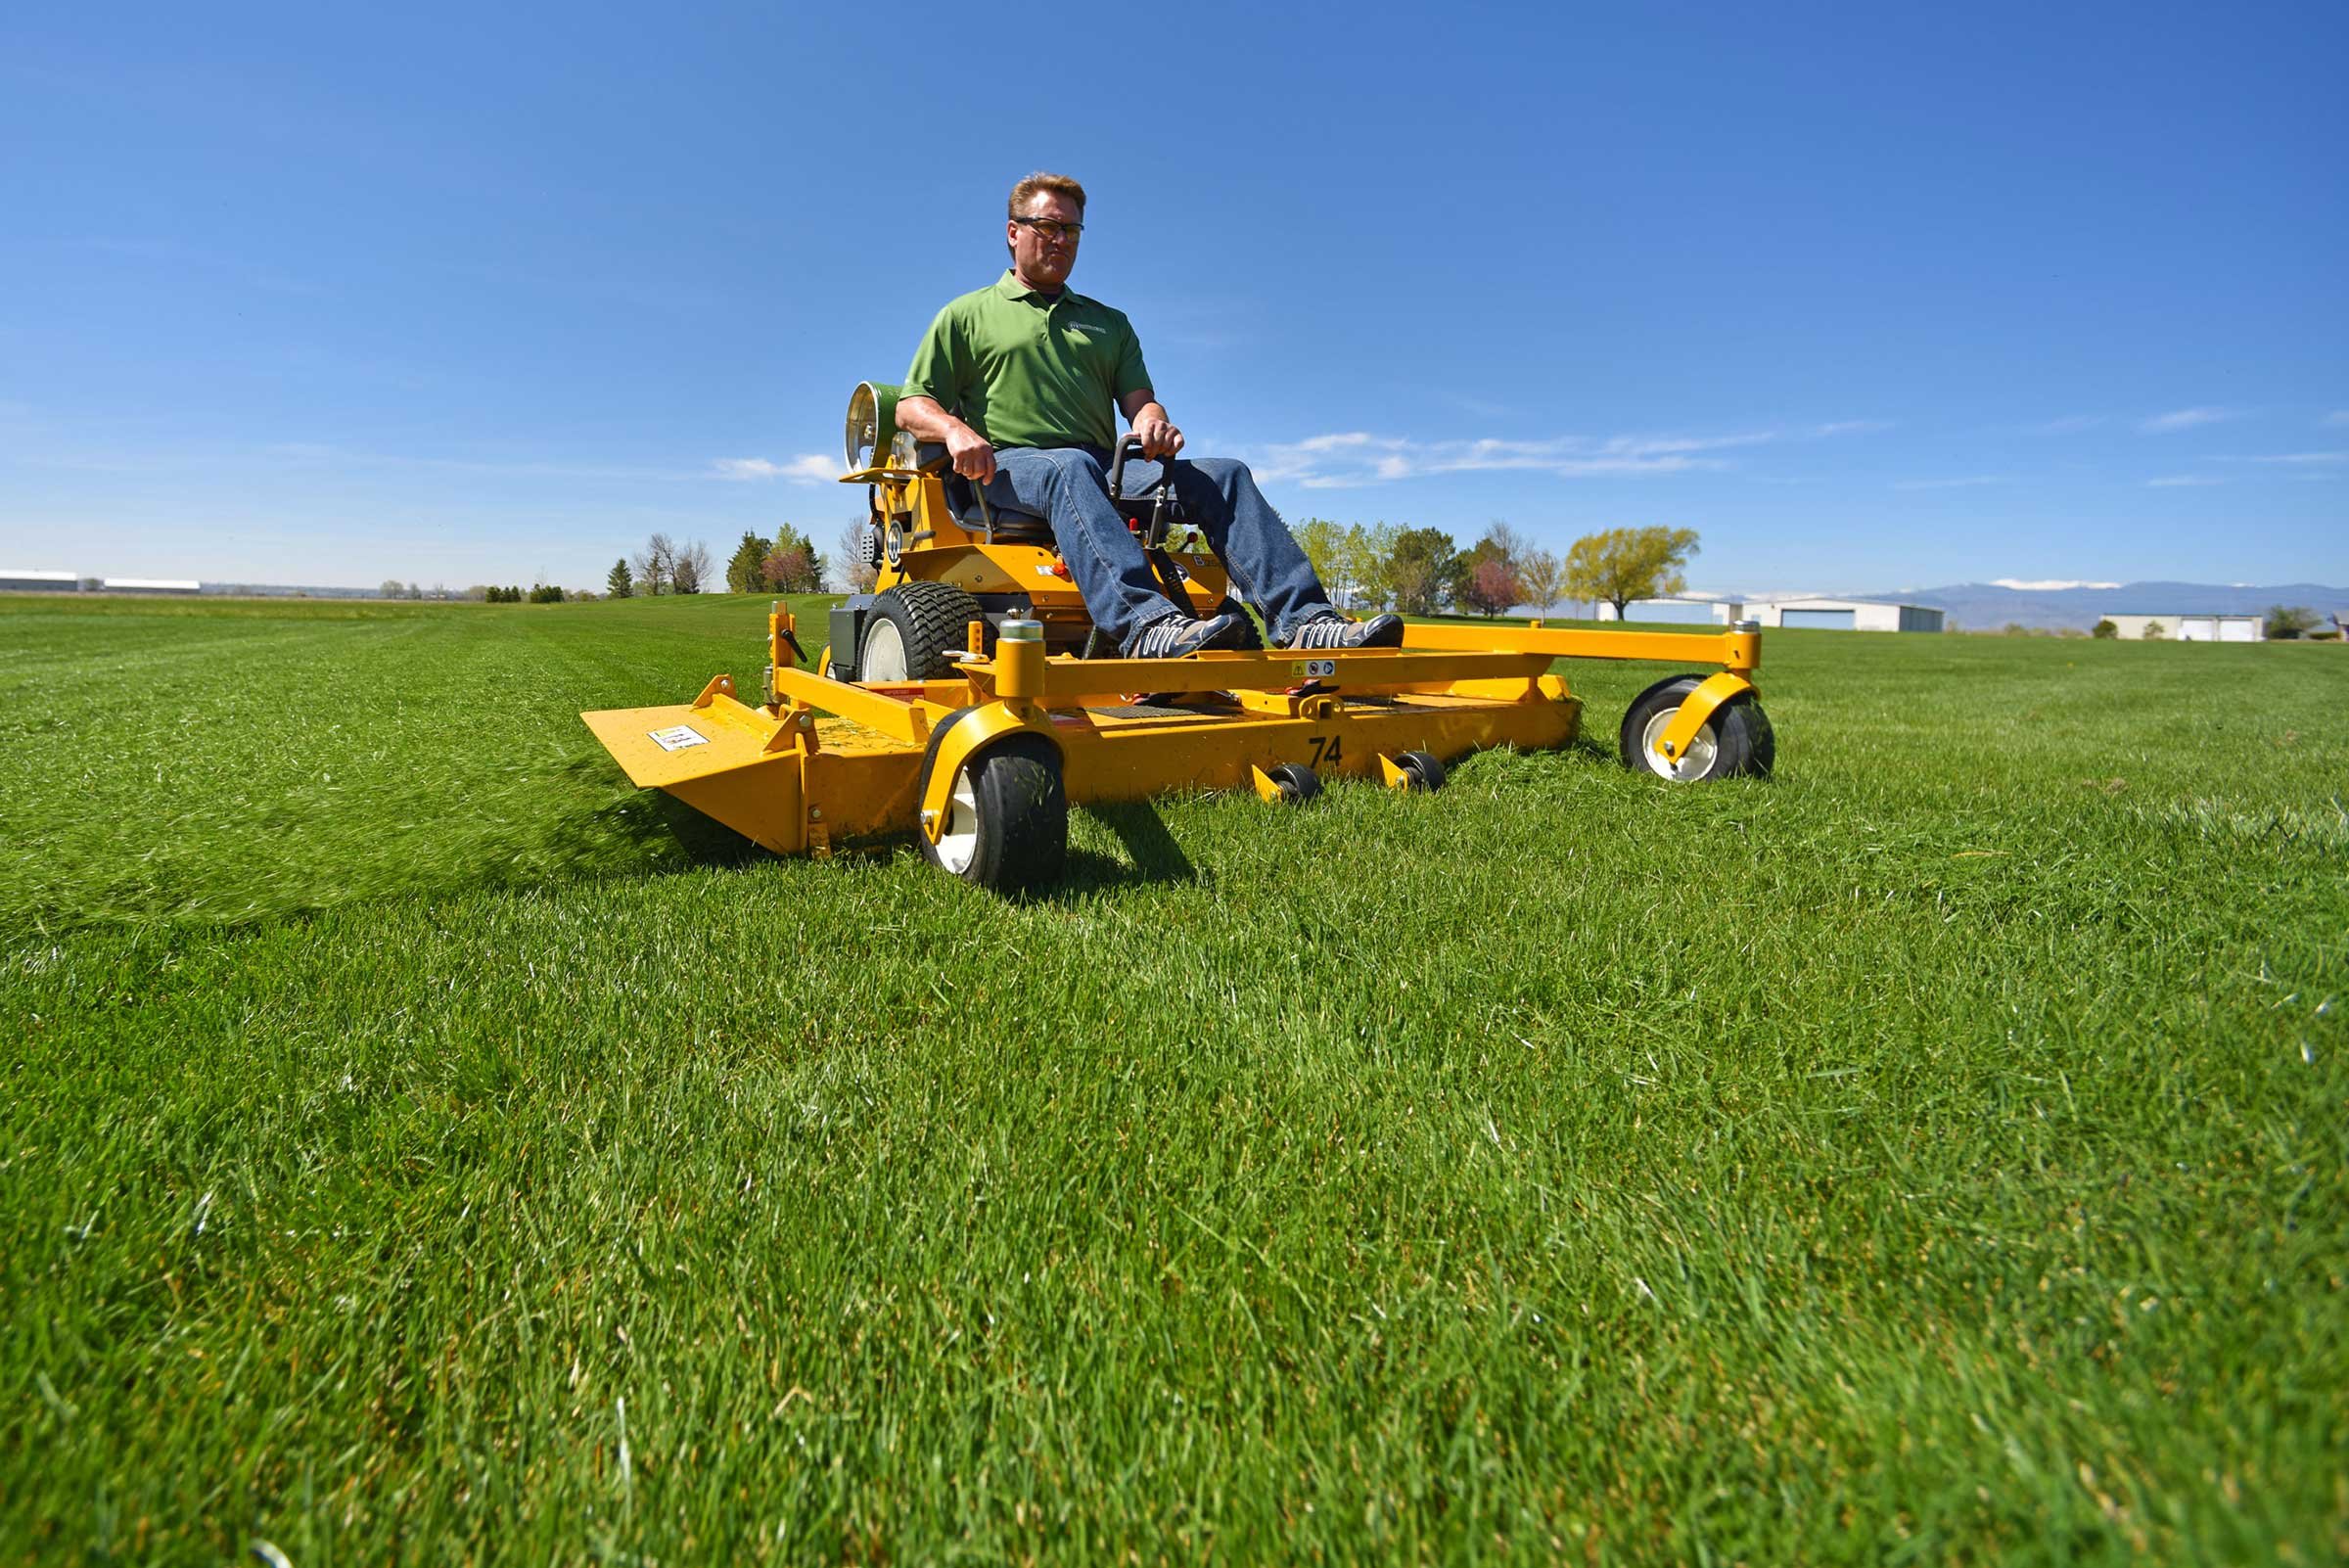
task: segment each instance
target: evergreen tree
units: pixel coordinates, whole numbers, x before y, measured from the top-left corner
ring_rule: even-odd
[[[627,598],[634,594],[634,581],[627,562],[624,557],[616,562],[608,576],[608,592],[612,598]]]
[[[746,530],[727,564],[725,575],[728,592],[745,594],[760,592],[764,587],[763,565],[768,549],[766,542],[760,534]]]

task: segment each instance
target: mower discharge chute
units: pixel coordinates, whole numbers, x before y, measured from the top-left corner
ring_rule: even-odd
[[[1713,634],[1409,624],[1401,649],[1207,652],[1166,661],[1107,657],[1044,519],[995,506],[947,468],[944,447],[919,445],[894,428],[895,390],[864,383],[850,403],[845,482],[868,485],[876,588],[832,610],[829,645],[811,662],[780,604],[769,613],[767,663],[756,706],[719,674],[691,705],[584,713],[581,716],[638,787],[659,787],[775,853],[826,854],[840,843],[912,831],[932,862],[978,884],[1006,890],[1054,880],[1065,857],[1068,805],[1142,799],[1177,790],[1253,788],[1268,803],[1302,803],[1318,794],[1323,776],[1349,774],[1406,789],[1440,788],[1448,763],[1484,747],[1557,748],[1576,736],[1582,704],[1547,668],[1556,657],[1693,663],[1718,671],[1660,680],[1633,702],[1618,736],[1625,763],[1681,782],[1769,772],[1774,744],[1751,678],[1759,661],[1759,630],[1749,622]],[[1112,497],[1131,523],[1167,597],[1196,616],[1226,607],[1228,580],[1163,483],[1142,496],[1124,493],[1128,436],[1112,467]]]

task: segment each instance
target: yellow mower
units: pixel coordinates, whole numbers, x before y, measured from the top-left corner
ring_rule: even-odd
[[[1618,734],[1625,764],[1681,782],[1770,772],[1774,742],[1753,682],[1761,636],[1751,622],[1712,634],[1409,624],[1401,649],[1205,652],[1168,661],[1100,657],[1104,650],[1044,519],[995,506],[948,469],[944,447],[920,445],[894,426],[895,389],[858,386],[848,410],[845,483],[867,485],[877,584],[832,611],[829,646],[809,662],[787,610],[770,610],[766,666],[756,707],[721,673],[690,705],[583,713],[581,716],[638,787],[659,787],[775,853],[828,854],[837,844],[911,831],[934,864],[979,885],[1006,891],[1054,881],[1064,864],[1069,805],[1142,799],[1177,790],[1253,787],[1267,803],[1305,803],[1331,774],[1372,778],[1398,789],[1439,789],[1448,763],[1484,747],[1557,748],[1578,734],[1581,703],[1547,668],[1558,656],[1715,665],[1718,672],[1660,680],[1635,699]],[[1113,462],[1111,488],[1169,597],[1193,615],[1226,606],[1227,578],[1162,483],[1143,496],[1123,491],[1128,437]]]

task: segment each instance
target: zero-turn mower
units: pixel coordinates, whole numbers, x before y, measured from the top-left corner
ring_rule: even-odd
[[[868,486],[875,587],[831,611],[829,645],[811,662],[780,604],[768,616],[767,663],[755,706],[721,673],[689,705],[583,713],[582,717],[637,786],[661,788],[774,853],[827,854],[839,844],[911,831],[932,862],[973,883],[1004,891],[1053,881],[1064,863],[1069,805],[1141,799],[1178,790],[1253,787],[1267,803],[1310,802],[1327,775],[1372,778],[1398,789],[1435,790],[1458,757],[1487,747],[1559,748],[1577,735],[1582,703],[1548,668],[1556,657],[1692,663],[1719,670],[1665,678],[1635,699],[1618,732],[1624,763],[1679,782],[1769,773],[1774,745],[1753,682],[1761,636],[1752,622],[1708,634],[1408,624],[1401,649],[1213,651],[1171,660],[1128,660],[1102,646],[1045,520],[997,505],[949,470],[943,446],[921,445],[894,426],[895,389],[858,386],[848,410],[846,482]],[[1228,579],[1163,482],[1141,494],[1125,493],[1128,436],[1112,462],[1111,488],[1170,599],[1192,615],[1227,608]]]

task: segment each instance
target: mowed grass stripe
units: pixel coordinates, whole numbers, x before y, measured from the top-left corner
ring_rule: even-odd
[[[2344,1197],[2339,1065],[2347,864],[2322,824],[2345,748],[2319,720],[2343,692],[2322,650],[2148,649],[1823,633],[1771,638],[1764,684],[1783,742],[1776,782],[1670,791],[1582,751],[1472,760],[1433,798],[1340,786],[1301,812],[1224,797],[1077,814],[1071,885],[1010,905],[939,878],[907,849],[794,863],[625,830],[528,881],[438,859],[444,840],[487,841],[474,817],[378,819],[379,840],[448,874],[227,923],[66,904],[58,934],[13,942],[0,1024],[22,1040],[0,1174],[7,1396],[25,1416],[0,1438],[0,1537],[29,1556],[229,1554],[263,1535],[303,1562],[419,1556],[1248,1558],[1593,1555],[1602,1560],[2328,1556],[2341,1545]],[[531,646],[558,680],[664,680],[664,616],[694,667],[649,694],[446,686],[447,718],[510,725],[555,768],[577,707],[687,697],[714,669],[752,669],[760,605],[518,609],[480,655],[400,639],[394,659],[500,666]],[[1596,740],[1654,670],[1575,668]],[[238,882],[225,854],[177,864],[183,887]],[[546,813],[603,822],[585,782]],[[361,686],[345,718],[381,718],[393,699]],[[462,749],[422,758],[483,789]]]

